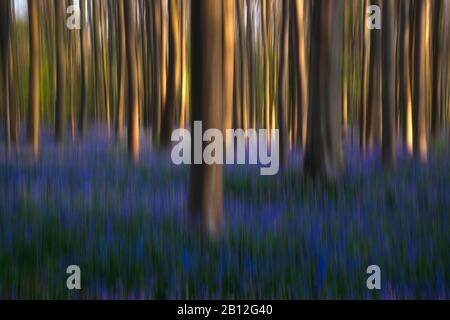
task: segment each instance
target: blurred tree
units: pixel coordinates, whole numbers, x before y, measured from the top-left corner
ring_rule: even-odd
[[[87,114],[88,104],[88,78],[89,80],[88,67],[89,63],[88,62],[88,27],[86,22],[87,8],[87,4],[85,0],[83,0],[81,7],[81,26],[80,33],[81,53],[80,51],[81,59],[81,94],[81,99],[79,115],[78,124],[78,128],[80,137],[83,138],[84,133],[86,129]]]
[[[342,26],[343,0],[316,0],[312,5],[311,28],[311,50],[310,74],[309,111],[309,122],[308,139],[304,164],[306,174],[316,177],[322,177],[333,180],[341,174],[344,168],[344,162],[343,158],[340,109],[341,67],[342,35]]]
[[[163,115],[161,139],[161,143],[164,145],[169,145],[171,141],[171,137],[175,111],[179,109],[180,99],[181,71],[180,67],[181,63],[180,44],[180,38],[178,4],[178,0],[169,0],[169,26],[170,30],[169,35],[169,64],[167,90],[167,97]]]
[[[375,141],[380,142],[378,134],[379,132],[379,119],[381,112],[381,29],[370,29],[370,47],[369,70],[368,95],[366,133],[366,147],[370,149],[374,146]],[[380,7],[380,0],[371,0],[369,4],[375,5]]]
[[[139,158],[139,114],[138,91],[137,55],[136,44],[136,5],[135,1],[130,1],[124,0],[124,11],[126,32],[126,46],[128,70],[128,146],[129,154],[133,161],[137,162]]]
[[[204,131],[210,128],[223,129],[223,92],[222,41],[222,1],[198,0],[191,2],[191,36],[192,104],[192,121],[202,121]],[[223,226],[223,187],[222,166],[218,164],[209,165],[203,164],[192,164],[189,191],[189,210],[193,219],[199,221],[207,234],[211,237],[216,236]]]
[[[39,149],[39,122],[40,100],[39,69],[40,58],[39,47],[39,27],[38,2],[33,0],[28,0],[29,35],[30,47],[30,67],[29,90],[28,130],[27,139],[29,144],[31,144],[34,157],[37,157]]]
[[[224,125],[224,129],[232,129],[233,107],[233,96],[234,74],[235,37],[235,11],[234,0],[223,0],[223,35],[224,39],[223,54],[223,65],[224,69],[223,72],[224,80],[223,84],[224,86],[223,91]]]
[[[297,69],[298,81],[299,82],[297,88],[299,97],[298,98],[299,107],[298,122],[299,129],[298,130],[299,141],[304,149],[305,149],[307,133],[307,115],[308,109],[307,82],[306,55],[305,18],[305,5],[303,0],[294,0],[293,3],[295,4],[294,9],[296,36],[295,44],[297,48],[296,52],[297,56],[295,64]]]
[[[287,107],[287,83],[288,69],[289,47],[289,18],[290,0],[287,0],[282,3],[283,7],[281,37],[279,69],[278,82],[278,109],[277,107],[278,115],[279,143],[280,166],[282,170],[286,170],[288,165],[289,140],[288,136],[287,119],[286,111]]]
[[[382,5],[382,81],[382,114],[383,120],[382,143],[382,155],[384,163],[390,165],[394,165],[396,160],[395,129],[395,89],[396,85],[395,64],[395,41],[394,18],[394,2],[389,0],[383,0]]]
[[[125,101],[126,89],[126,76],[127,50],[125,25],[124,6],[124,2],[120,0],[118,2],[118,35],[117,33],[118,40],[117,40],[119,48],[118,71],[118,102],[116,112],[116,122],[115,126],[116,138],[119,140],[123,138],[124,124]]]
[[[431,133],[435,138],[439,132],[441,128],[442,101],[438,98],[442,95],[440,95],[440,82],[439,71],[441,67],[440,62],[440,25],[442,6],[442,0],[435,0],[433,3],[433,13],[432,42],[433,46],[432,73],[432,96],[431,109],[432,113],[431,122]]]
[[[66,81],[66,54],[64,34],[65,26],[65,8],[66,10],[65,0],[55,0],[54,3],[56,28],[55,29],[56,57],[57,87],[56,94],[57,94],[55,104],[55,138],[58,143],[62,143],[64,139],[65,123],[65,103]]]
[[[407,153],[412,154],[413,150],[412,116],[411,74],[410,70],[411,66],[411,62],[410,55],[411,51],[410,46],[410,33],[411,33],[409,21],[410,1],[408,0],[399,2],[399,31],[398,29],[399,52],[398,56],[399,62],[399,75],[398,79],[399,83],[399,107],[402,112],[403,124],[403,137],[406,144]]]
[[[11,8],[11,4],[10,0],[0,0],[0,12],[2,12],[0,26],[0,42],[1,48],[0,52],[1,56],[1,70],[2,98],[2,104],[4,109],[4,113],[3,115],[4,119],[5,141],[6,151],[9,151],[11,144],[11,115],[10,92],[10,80],[8,71],[9,67],[9,54],[11,46],[10,45],[10,30]]]
[[[413,139],[414,155],[422,161],[427,161],[427,147],[426,124],[426,119],[425,117],[426,111],[426,40],[425,36],[427,15],[426,6],[426,2],[423,0],[415,0],[414,9],[414,60],[413,97]]]

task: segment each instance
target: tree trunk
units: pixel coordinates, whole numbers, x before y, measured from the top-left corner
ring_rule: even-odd
[[[423,0],[416,0],[414,12],[414,82],[413,122],[413,139],[414,155],[422,161],[427,161],[427,147],[426,124],[425,114],[426,102],[426,41],[425,37],[426,23],[426,2]]]
[[[366,146],[370,149],[372,148],[376,139],[378,126],[379,116],[381,107],[380,103],[381,93],[381,30],[375,29],[370,30],[370,50],[369,73],[369,82],[367,114],[366,133]],[[379,0],[371,0],[371,5],[376,5],[380,6]]]
[[[400,12],[399,41],[399,74],[400,72],[399,81],[399,107],[403,114],[403,136],[406,146],[407,153],[411,155],[413,151],[412,115],[412,97],[411,93],[410,58],[410,38],[409,15],[410,3],[408,0],[400,1],[399,8]]]
[[[124,117],[125,107],[126,85],[126,74],[127,52],[126,33],[124,11],[124,4],[123,0],[118,0],[118,25],[119,33],[118,31],[119,54],[118,69],[119,67],[118,80],[118,101],[115,127],[116,139],[121,140],[124,134]]]
[[[343,0],[316,0],[312,5],[311,30],[311,58],[310,67],[309,120],[308,141],[305,156],[305,173],[314,177],[323,177],[329,180],[334,180],[341,174],[344,168],[342,145],[340,106],[341,62],[342,40],[342,22]]]
[[[170,144],[175,111],[179,109],[180,99],[180,78],[181,80],[180,63],[181,56],[180,53],[180,34],[179,25],[178,4],[178,0],[169,0],[169,25],[170,29],[169,36],[169,69],[168,76],[167,97],[163,115],[163,122],[161,138],[161,143],[166,146]]]
[[[222,1],[196,0],[191,3],[192,12],[191,24],[192,90],[192,121],[202,121],[204,131],[210,128],[223,129],[223,108],[222,84],[223,79],[222,72]],[[211,237],[216,237],[223,224],[223,204],[222,195],[223,191],[222,180],[222,166],[218,164],[209,165],[203,164],[192,164],[191,169],[189,207],[191,215],[195,220],[199,220],[206,233]]]
[[[278,109],[277,107],[278,115],[279,143],[279,150],[281,169],[286,171],[288,164],[289,143],[286,114],[287,104],[287,83],[288,67],[289,45],[289,1],[282,1],[282,22],[281,37],[279,70],[278,81]]]
[[[432,82],[432,92],[431,111],[432,109],[431,133],[433,137],[436,137],[440,130],[441,107],[442,103],[439,99],[440,79],[439,75],[439,71],[441,67],[440,62],[440,34],[439,30],[440,26],[440,21],[442,6],[442,0],[434,0],[433,17],[433,30],[432,28],[433,36],[433,58],[432,65],[433,63],[432,72],[433,79]]]
[[[382,75],[383,79],[382,84],[382,103],[383,107],[382,114],[383,121],[382,144],[382,154],[383,162],[388,165],[394,165],[396,160],[395,137],[395,89],[396,85],[395,80],[395,53],[394,49],[395,41],[395,33],[393,20],[394,10],[394,2],[388,0],[384,0],[382,4]]]
[[[131,159],[136,163],[139,159],[139,112],[138,89],[137,51],[136,44],[136,1],[121,0],[124,1],[124,10],[126,33],[126,47],[128,71],[128,152]]]
[[[40,101],[39,70],[39,31],[38,2],[34,0],[28,0],[29,35],[30,47],[30,66],[29,89],[29,103],[28,124],[27,139],[29,144],[31,144],[34,157],[37,157],[39,150],[39,121]]]
[[[82,1],[83,4],[81,8],[81,27],[80,32],[81,54],[81,101],[79,117],[78,122],[78,127],[79,133],[81,138],[83,138],[86,128],[87,115],[88,101],[88,81],[89,77],[88,70],[88,37],[88,28],[85,20],[87,12],[87,6],[85,1]]]
[[[11,85],[8,71],[10,62],[9,59],[9,55],[11,47],[10,32],[11,5],[10,0],[0,0],[0,10],[2,13],[2,18],[0,23],[1,41],[1,73],[2,77],[1,81],[3,94],[2,97],[3,99],[2,104],[4,107],[4,119],[5,141],[6,152],[10,152],[9,151],[11,144],[11,114],[10,91],[10,85]]]
[[[233,97],[234,75],[234,66],[235,44],[235,15],[234,0],[223,0],[223,30],[224,34],[223,61],[223,74],[224,78],[223,83],[224,86],[223,91],[224,124],[224,129],[232,129],[233,107]]]
[[[294,0],[295,6],[295,13],[296,41],[298,50],[297,53],[297,59],[295,65],[297,69],[299,83],[299,87],[297,87],[299,98],[298,97],[299,107],[298,119],[299,133],[299,138],[302,146],[304,149],[306,144],[307,130],[308,107],[307,84],[306,53],[305,24],[305,10],[303,1],[299,0]]]
[[[66,5],[64,0],[55,0],[54,2],[56,25],[55,31],[56,53],[57,91],[55,106],[55,138],[58,143],[62,143],[64,141],[65,121],[65,103],[66,81],[66,58],[64,34],[65,26],[65,22],[64,18]]]

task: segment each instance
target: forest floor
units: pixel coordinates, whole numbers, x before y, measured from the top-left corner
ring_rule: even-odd
[[[84,144],[67,144],[60,149],[44,136],[38,162],[33,162],[25,153],[0,156],[0,298],[201,298],[267,298],[379,298],[383,299],[428,298],[450,299],[450,151],[446,142],[442,141],[431,146],[428,166],[401,155],[395,170],[382,168],[378,151],[362,159],[357,148],[347,144],[345,150],[347,169],[345,175],[335,183],[315,182],[302,178],[300,154],[291,153],[290,171],[283,176],[260,176],[257,167],[226,167],[224,176],[225,231],[215,242],[205,239],[198,230],[187,223],[187,205],[188,167],[171,165],[169,152],[155,152],[143,142],[139,165],[128,164],[125,145],[117,146],[104,136],[92,133],[88,135]],[[69,291],[66,287],[66,267],[73,264],[81,266],[82,291]],[[366,267],[374,264],[381,267],[381,290],[369,291],[366,286]]]

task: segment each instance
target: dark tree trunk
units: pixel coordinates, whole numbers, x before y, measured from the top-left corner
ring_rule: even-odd
[[[55,0],[54,2],[56,25],[55,31],[56,53],[57,91],[55,106],[55,138],[58,143],[62,143],[64,139],[65,123],[65,103],[66,81],[66,58],[64,34],[65,26],[65,21],[64,19],[66,6],[64,0]]]
[[[176,0],[169,0],[169,64],[168,76],[167,97],[163,116],[161,138],[161,143],[166,146],[170,144],[175,111],[179,109],[180,99],[180,78],[181,80],[180,63],[181,58],[180,51],[180,33],[179,26],[178,3]]]
[[[222,106],[223,108],[222,83],[223,79],[222,72],[222,1],[197,0],[192,2],[191,34],[192,38],[191,43],[192,97],[192,121],[202,121],[204,130],[211,128],[223,129]],[[216,236],[223,224],[223,204],[222,195],[223,191],[222,180],[222,166],[217,164],[210,165],[202,164],[192,164],[191,168],[189,204],[189,209],[192,217],[200,222],[207,234],[211,237]]]
[[[382,155],[384,164],[394,165],[396,160],[395,137],[395,69],[395,33],[393,20],[394,10],[394,2],[388,0],[384,0],[382,4],[382,75],[383,79],[382,84],[382,103],[383,107],[382,112],[383,122],[382,145]]]
[[[317,0],[312,4],[311,39],[311,48],[310,65],[309,120],[308,139],[304,165],[306,174],[316,177],[322,177],[333,181],[342,173],[344,166],[342,143],[340,108],[341,67],[342,35],[343,0]]]
[[[40,97],[39,74],[39,29],[38,2],[34,0],[28,0],[29,33],[30,49],[30,67],[29,90],[29,105],[27,138],[28,142],[32,147],[34,157],[37,157],[39,149],[39,121]]]

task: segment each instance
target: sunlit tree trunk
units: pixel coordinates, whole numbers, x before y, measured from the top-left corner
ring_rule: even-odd
[[[382,87],[382,113],[383,121],[382,144],[382,155],[384,164],[394,165],[396,160],[395,137],[395,69],[395,41],[394,16],[394,2],[387,0],[382,1]]]
[[[408,154],[412,154],[413,150],[412,116],[411,78],[410,73],[410,29],[409,18],[410,0],[405,0],[400,2],[399,7],[400,12],[399,27],[399,74],[400,72],[399,81],[399,107],[403,114],[403,136]]]
[[[180,117],[180,127],[183,128],[185,127],[187,119],[186,118],[187,109],[188,87],[188,71],[186,49],[187,51],[187,32],[186,28],[187,22],[187,8],[188,6],[187,1],[180,1],[181,11],[181,22],[180,20],[181,28],[180,42],[181,44],[181,88]]]
[[[123,0],[118,0],[118,42],[119,48],[118,71],[118,102],[116,112],[116,121],[115,128],[116,138],[119,140],[123,138],[124,132],[124,117],[125,107],[126,85],[126,74],[127,70],[126,66],[127,60],[126,29],[125,27],[124,4]]]
[[[161,37],[161,67],[160,71],[161,77],[161,121],[162,121],[164,109],[167,104],[166,102],[167,96],[167,71],[168,73],[167,66],[168,44],[168,14],[166,2],[162,0],[157,0],[161,1],[160,8]]]
[[[281,43],[280,48],[280,56],[278,82],[278,102],[277,106],[278,115],[279,143],[279,147],[280,163],[282,170],[286,170],[288,165],[289,139],[288,134],[286,110],[287,108],[287,85],[288,67],[289,45],[289,1],[283,1],[282,6],[283,6],[282,13],[282,25],[280,39]]]
[[[192,95],[192,121],[200,120],[203,124],[203,130],[210,128],[223,128],[223,115],[222,110],[223,104],[222,45],[222,1],[198,0],[192,1],[191,20],[191,39]],[[223,205],[222,166],[218,164],[211,165],[199,164],[193,164],[191,167],[189,209],[194,220],[199,220],[207,234],[211,237],[215,237],[221,229],[223,224]]]
[[[29,35],[30,47],[30,64],[29,87],[29,105],[27,138],[28,142],[32,147],[34,157],[37,157],[39,150],[39,121],[40,97],[39,74],[39,32],[38,1],[32,0],[28,0]]]
[[[244,20],[244,0],[236,0],[237,12],[239,35],[239,56],[240,60],[241,88],[241,96],[242,94],[241,103],[242,114],[241,119],[241,124],[244,130],[248,129],[249,125],[249,93],[250,89],[248,67],[248,54],[247,45],[249,45],[246,35]]]
[[[270,29],[268,18],[269,20],[268,7],[268,0],[261,0],[261,15],[262,35],[264,62],[263,68],[264,70],[264,118],[265,122],[264,125],[266,129],[270,129],[270,107],[271,103],[270,92],[270,68],[269,45],[269,27]]]
[[[303,0],[294,0],[295,6],[295,24],[296,30],[297,58],[295,65],[296,65],[299,79],[299,86],[297,87],[299,98],[298,97],[299,109],[298,119],[299,133],[299,137],[302,147],[304,148],[306,144],[307,130],[308,125],[307,121],[308,115],[307,116],[308,108],[307,83],[306,54],[305,24],[305,9]]]
[[[307,148],[305,154],[305,173],[314,177],[323,177],[330,180],[334,180],[342,173],[344,166],[342,144],[340,108],[341,78],[342,24],[343,0],[316,0],[312,5],[311,30],[311,59],[310,63],[309,124]]]
[[[137,55],[136,40],[136,2],[134,1],[123,0],[124,2],[124,7],[126,43],[126,48],[128,71],[128,150],[130,158],[135,162],[137,162],[139,158],[139,112],[138,89]]]
[[[224,123],[224,129],[232,129],[233,105],[233,97],[234,75],[234,66],[235,44],[235,14],[234,0],[223,0],[223,35],[224,39],[223,54],[223,74],[224,78],[223,83],[223,101]]]
[[[78,123],[78,127],[79,133],[82,139],[86,129],[87,114],[88,104],[88,81],[89,77],[88,72],[88,37],[88,27],[85,20],[86,19],[87,9],[86,1],[82,1],[81,10],[81,27],[80,32],[81,54],[81,102]]]
[[[64,18],[66,5],[64,0],[54,0],[55,16],[55,20],[56,26],[55,31],[56,53],[57,91],[56,89],[55,115],[55,137],[57,142],[61,144],[64,140],[65,122],[65,103],[66,81],[66,58],[64,34],[65,26],[65,22]]]
[[[103,79],[102,83],[103,87],[102,89],[103,93],[103,99],[105,115],[105,118],[107,129],[108,136],[110,133],[111,122],[110,91],[110,75],[108,71],[108,64],[109,58],[107,49],[108,47],[107,22],[107,15],[106,17],[107,9],[106,0],[102,0],[100,3],[100,24],[101,40],[102,52],[101,50],[102,58],[102,65]]]
[[[426,100],[426,45],[425,40],[426,16],[426,2],[423,0],[415,0],[414,17],[414,78],[413,83],[414,87],[413,104],[413,143],[414,155],[423,161],[427,161],[427,145],[426,122],[425,116]]]
[[[253,29],[252,10],[252,5],[251,0],[246,0],[247,26],[247,34],[246,38],[247,46],[246,44],[247,51],[244,53],[247,55],[248,77],[248,103],[249,125],[251,128],[255,128],[256,117],[255,98],[254,90],[255,88],[254,69],[254,65],[253,48],[254,44],[253,37],[254,33]]]
[[[163,122],[161,138],[161,143],[164,145],[169,145],[171,141],[171,137],[174,119],[175,110],[179,110],[180,99],[181,71],[180,66],[181,62],[180,47],[180,38],[178,6],[178,0],[169,0],[169,65],[168,76],[167,97],[163,115]]]

